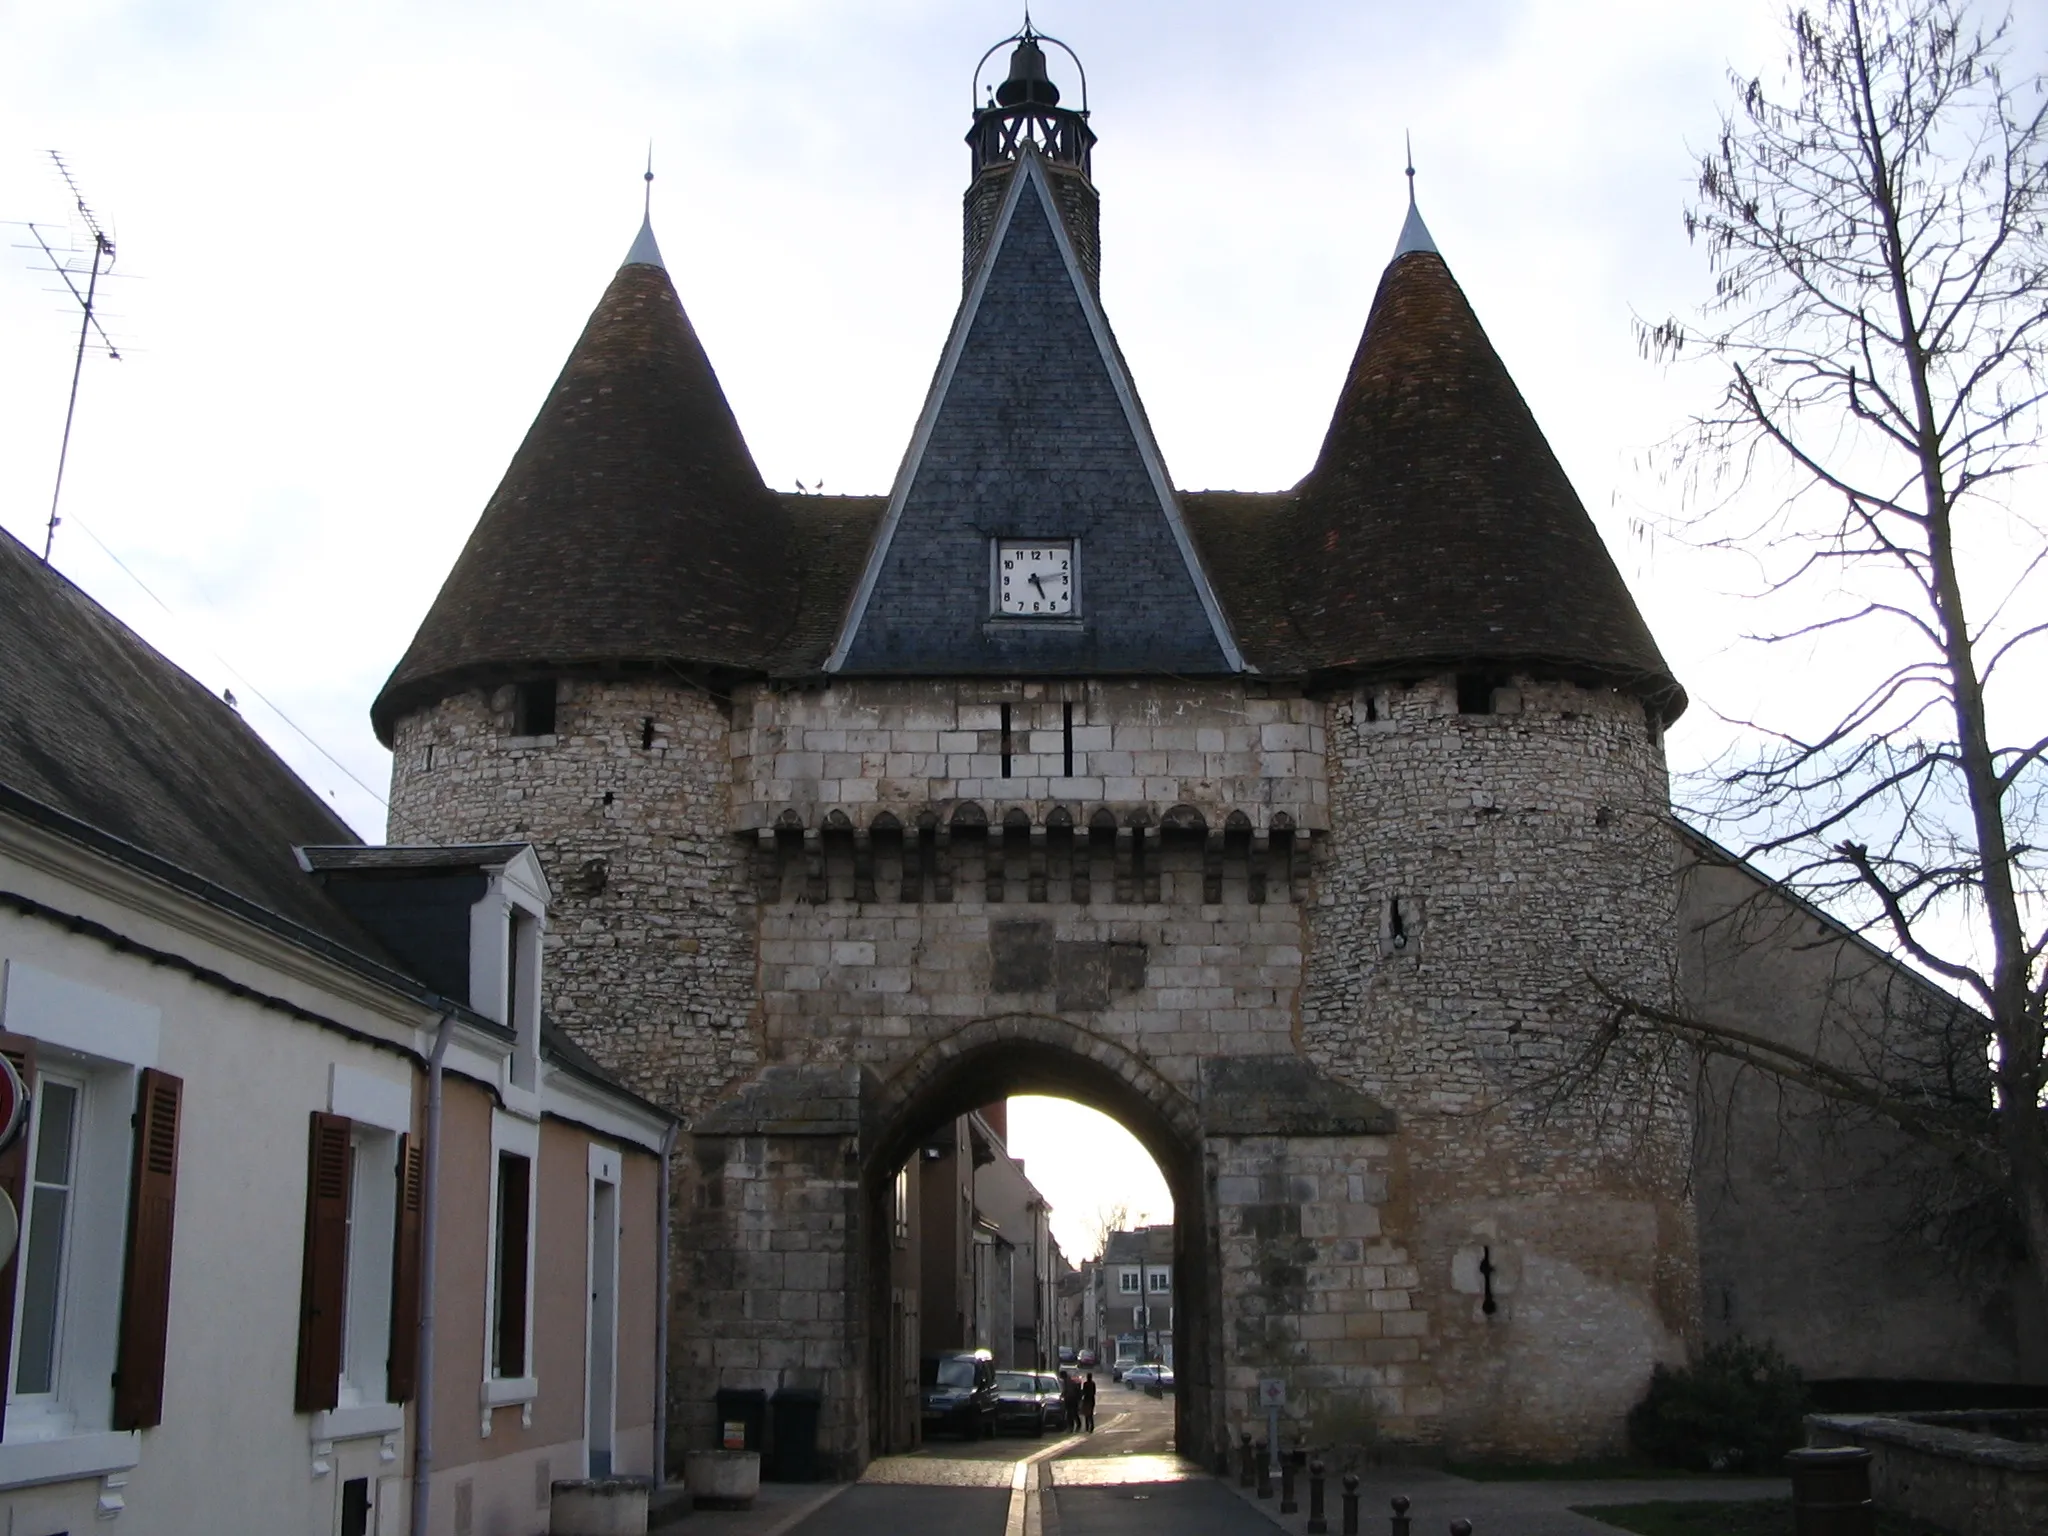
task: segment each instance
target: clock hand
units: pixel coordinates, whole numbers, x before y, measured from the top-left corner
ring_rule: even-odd
[[[1042,581],[1041,576],[1037,574],[1031,574],[1028,579],[1041,593],[1041,597],[1045,597],[1045,591]]]

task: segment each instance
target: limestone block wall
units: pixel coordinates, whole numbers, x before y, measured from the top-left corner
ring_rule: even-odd
[[[1041,827],[1054,806],[1065,808],[1078,826],[1106,805],[1124,825],[1135,810],[1157,825],[1176,805],[1194,807],[1219,832],[1235,811],[1254,832],[1289,826],[1310,831],[1327,826],[1323,705],[1239,680],[1190,681],[1098,679],[1056,682],[850,680],[807,689],[748,688],[735,698],[732,741],[736,828],[770,828],[789,811],[803,827],[817,827],[825,813],[837,808],[864,830],[884,811],[907,823],[929,808],[947,818],[959,802],[977,802],[996,825],[1014,808]],[[1002,721],[1007,706],[1010,721],[1007,773]]]
[[[857,1062],[886,1076],[929,1044],[976,1019],[1007,1012],[1058,1015],[1148,1058],[1160,1074],[1192,1094],[1202,1056],[1291,1053],[1297,1016],[1303,936],[1300,908],[1288,904],[1161,907],[1053,906],[1019,909],[976,900],[904,910],[844,903],[778,905],[761,916],[761,986],[768,1052],[778,1059]]]
[[[1433,1440],[1445,1402],[1426,1351],[1432,1324],[1412,1248],[1386,1224],[1395,1139],[1375,1136],[1209,1137],[1206,1157],[1213,1189],[1222,1313],[1224,1440],[1247,1428],[1263,1435],[1255,1398],[1260,1378],[1276,1375],[1288,1383],[1287,1423],[1305,1431],[1314,1443],[1359,1444],[1376,1437],[1412,1442]]]
[[[657,681],[559,681],[554,734],[514,736],[512,689],[464,691],[400,721],[394,738],[390,835],[392,841],[532,841],[556,895],[547,938],[545,1011],[598,1059],[653,1100],[688,1113],[763,1060],[755,1004],[754,889],[744,848],[731,834],[730,724],[724,707],[700,690]]]
[[[1377,1383],[1392,1424],[1407,1372],[1423,1366],[1444,1410],[1432,1426],[1404,1399],[1405,1418],[1421,1432],[1475,1452],[1569,1456],[1614,1446],[1655,1361],[1678,1359],[1697,1325],[1697,1254],[1687,1188],[1690,1118],[1676,1060],[1608,1058],[1583,1081],[1572,1071],[1604,1010],[1598,988],[1668,1000],[1674,986],[1674,847],[1661,745],[1636,701],[1615,693],[1523,678],[1493,692],[1490,714],[1459,714],[1456,680],[1447,676],[1340,696],[1329,705],[1331,828],[1310,902],[1301,1032],[1303,1051],[1321,1068],[1381,1100],[1400,1118],[1390,1199],[1380,1218],[1418,1280],[1408,1291],[1422,1358]]]

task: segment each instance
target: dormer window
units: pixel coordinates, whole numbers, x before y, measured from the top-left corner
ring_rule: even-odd
[[[516,904],[508,907],[504,952],[504,1009],[500,1020],[515,1031],[518,1045],[510,1065],[513,1085],[531,1091],[537,1086],[537,1068],[539,1051],[541,938],[539,917]]]

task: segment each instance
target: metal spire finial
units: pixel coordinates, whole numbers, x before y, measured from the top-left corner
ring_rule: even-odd
[[[1396,259],[1413,252],[1440,254],[1421,216],[1415,193],[1415,171],[1412,149],[1412,134],[1403,133],[1407,151],[1405,172],[1408,182],[1409,206],[1394,255]]]
[[[650,141],[644,179],[643,208],[643,222],[623,265],[643,264],[666,269],[651,226],[651,194],[654,175],[652,168],[652,146]]]

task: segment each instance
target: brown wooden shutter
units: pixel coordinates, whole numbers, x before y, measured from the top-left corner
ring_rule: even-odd
[[[410,1401],[416,1389],[418,1354],[418,1330],[421,1300],[421,1238],[423,1215],[424,1152],[409,1133],[399,1137],[389,1354],[387,1365],[387,1400],[396,1404]]]
[[[0,1187],[15,1206],[21,1229],[15,1255],[0,1269],[0,1435],[4,1435],[6,1390],[11,1378],[14,1308],[20,1251],[25,1240],[28,1217],[26,1188],[31,1146],[28,1117],[25,1113],[22,1132],[13,1146],[0,1155]],[[36,1080],[35,1042],[30,1037],[0,1033],[0,1048],[16,1068],[32,1101]]]
[[[167,1340],[182,1092],[182,1079],[152,1068],[141,1071],[135,1124],[128,1233],[113,1407],[113,1426],[117,1431],[147,1428],[161,1423]]]
[[[314,1110],[311,1115],[301,1305],[295,1406],[300,1413],[334,1408],[338,1399],[346,1287],[347,1243],[350,1196],[350,1121],[344,1117]]]

